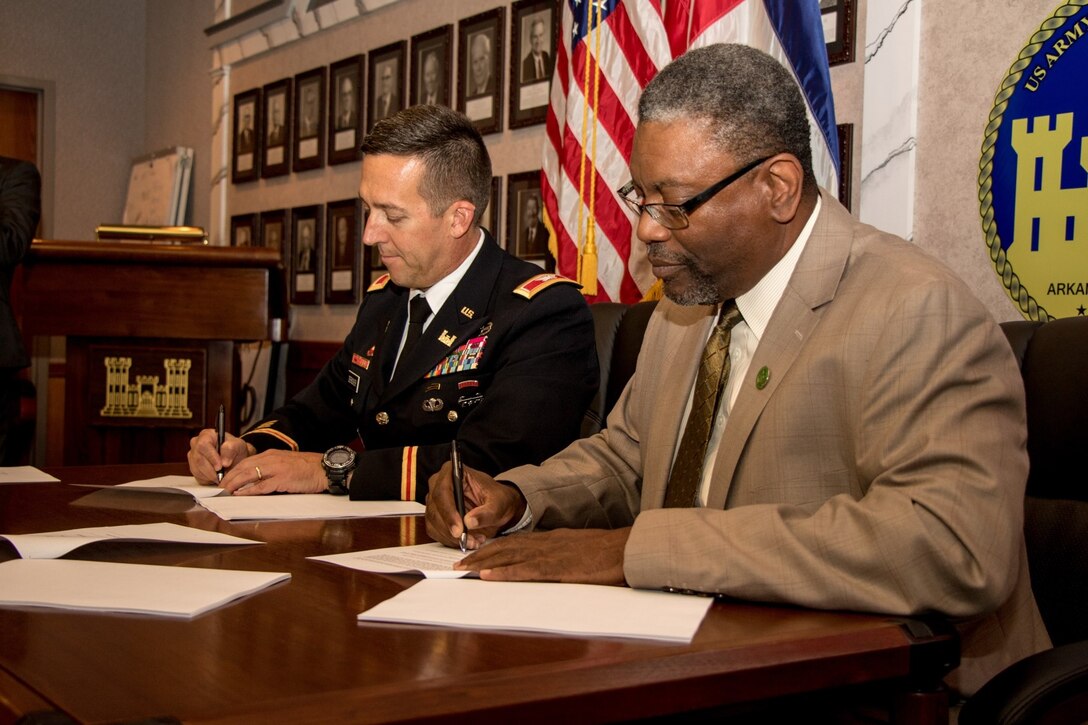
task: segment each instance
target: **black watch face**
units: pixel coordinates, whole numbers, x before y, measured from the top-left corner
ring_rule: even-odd
[[[341,468],[348,466],[354,461],[354,452],[350,449],[346,447],[336,447],[327,452],[325,456],[325,461],[330,467]]]

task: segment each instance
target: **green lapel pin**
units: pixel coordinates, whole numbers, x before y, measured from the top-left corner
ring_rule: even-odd
[[[756,378],[756,388],[759,390],[763,390],[767,385],[770,379],[770,371],[767,366],[763,366],[758,372]]]

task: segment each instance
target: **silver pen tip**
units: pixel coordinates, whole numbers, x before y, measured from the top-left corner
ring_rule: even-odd
[[[467,552],[467,533],[463,532],[460,537],[460,548],[463,554]]]

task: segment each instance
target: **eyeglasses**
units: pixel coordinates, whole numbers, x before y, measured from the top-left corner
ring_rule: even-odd
[[[683,229],[689,227],[689,215],[725,188],[773,156],[773,154],[756,160],[750,163],[682,203],[656,203],[644,204],[630,195],[635,191],[635,182],[632,180],[618,190],[620,197],[633,212],[640,216],[643,212],[648,213],[651,219],[666,229],[673,230]]]

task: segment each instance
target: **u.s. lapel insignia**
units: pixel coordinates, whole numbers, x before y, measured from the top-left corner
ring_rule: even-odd
[[[438,338],[441,343],[448,347],[452,346],[456,340],[456,336],[452,334],[447,330],[444,329]]]
[[[475,311],[467,306],[463,306],[460,311],[462,315],[470,319],[474,318]]]
[[[492,322],[488,322],[479,330],[478,335],[482,336],[487,335],[491,331],[492,327]]]
[[[432,397],[423,401],[422,408],[425,412],[437,412],[443,409],[444,405],[443,401],[441,399]]]

